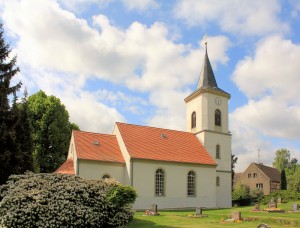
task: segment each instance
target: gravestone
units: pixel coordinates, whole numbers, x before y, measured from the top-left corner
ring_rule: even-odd
[[[282,198],[280,196],[277,200],[277,203],[280,204],[282,203]]]
[[[292,203],[292,211],[294,212],[298,212],[299,210],[299,204],[294,203],[293,205]]]
[[[256,203],[255,206],[256,207],[252,210],[255,211],[260,211],[260,207],[258,203]]]
[[[237,211],[233,212],[232,211],[231,217],[232,219],[237,220],[241,220],[241,212]]]
[[[273,208],[277,208],[277,204],[274,199],[274,196],[268,204],[268,208],[271,208],[269,209]]]
[[[156,215],[157,213],[157,205],[156,204],[152,204],[152,208],[151,211],[155,213]]]
[[[202,215],[202,208],[201,207],[197,207],[195,213],[196,216]]]

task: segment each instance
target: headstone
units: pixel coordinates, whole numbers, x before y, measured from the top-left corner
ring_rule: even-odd
[[[259,204],[255,204],[255,206],[254,210],[260,210],[260,208]]]
[[[157,205],[156,204],[152,204],[152,209],[150,210],[156,214],[157,212]]]
[[[241,220],[241,212],[237,211],[233,212],[232,211],[231,217],[232,219],[237,220]]]
[[[298,212],[299,210],[299,204],[294,203],[292,206],[292,211],[294,212]]]
[[[269,201],[268,208],[272,209],[270,208],[277,208],[277,204],[274,199],[274,198],[273,196],[270,202]]]
[[[198,216],[202,214],[202,208],[201,207],[197,207],[195,213],[196,216]]]
[[[280,196],[277,200],[277,203],[280,204],[282,203],[282,198]]]

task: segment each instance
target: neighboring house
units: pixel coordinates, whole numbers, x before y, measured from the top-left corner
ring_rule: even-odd
[[[236,184],[240,184],[242,185],[249,186],[250,190],[259,189],[263,191],[264,195],[268,195],[272,192],[278,190],[280,190],[280,172],[275,168],[256,163],[251,163],[247,169],[240,175],[236,182]]]
[[[231,135],[228,129],[228,101],[231,95],[218,88],[206,50],[204,61],[197,88],[194,92],[185,99],[187,116],[187,132],[160,128],[122,123],[116,123],[111,135],[78,131],[73,131],[70,144],[67,161],[55,172],[60,173],[74,174],[89,179],[113,178],[123,184],[132,186],[136,189],[138,197],[134,205],[135,209],[147,209],[153,204],[157,204],[159,208],[171,208],[206,207],[210,208],[221,207],[231,207]]]

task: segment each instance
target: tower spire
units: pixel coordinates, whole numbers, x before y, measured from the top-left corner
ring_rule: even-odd
[[[207,51],[207,38],[206,40],[207,35],[205,33],[205,36],[203,38],[205,46],[205,55],[203,64],[199,79],[197,87],[197,89],[203,88],[201,89],[209,88],[214,89],[218,89],[217,83],[211,66]]]

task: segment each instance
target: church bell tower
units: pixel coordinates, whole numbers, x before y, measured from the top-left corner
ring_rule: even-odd
[[[186,105],[187,131],[194,133],[217,163],[216,172],[216,183],[217,207],[231,207],[231,134],[228,129],[228,102],[230,98],[230,94],[219,88],[211,66],[207,51],[207,42],[205,42],[205,54],[202,68],[196,90],[187,97],[185,99]]]

